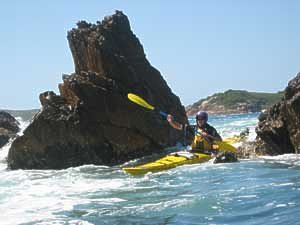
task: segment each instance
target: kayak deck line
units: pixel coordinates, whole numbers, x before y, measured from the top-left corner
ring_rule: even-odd
[[[175,167],[187,164],[191,164],[202,163],[208,161],[213,157],[210,155],[199,153],[191,153],[195,156],[187,160],[187,158],[186,157],[178,155],[173,154],[173,155],[170,154],[164,157],[153,162],[134,167],[131,167],[123,168],[123,170],[132,175],[140,175],[145,174],[149,172],[159,172],[170,169],[175,168]]]
[[[183,165],[188,164],[192,164],[203,163],[208,161],[212,159],[212,155],[203,153],[184,151],[180,151],[182,152],[177,152],[171,153],[158,160],[144,164],[132,167],[127,167],[121,168],[126,172],[132,175],[140,175],[145,174],[149,172],[159,172],[177,167]],[[219,147],[218,151],[222,152],[227,151],[236,151],[235,147],[230,144],[235,143],[242,139],[238,137],[226,138],[222,143],[217,144]]]

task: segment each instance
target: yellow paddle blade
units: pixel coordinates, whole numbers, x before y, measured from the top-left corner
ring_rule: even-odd
[[[154,110],[154,107],[145,101],[145,100],[138,96],[134,94],[130,93],[128,95],[128,99],[137,104],[145,108],[152,110]]]
[[[235,147],[225,142],[221,141],[217,141],[216,144],[220,147],[218,148],[222,151],[231,151],[236,152],[237,150]]]

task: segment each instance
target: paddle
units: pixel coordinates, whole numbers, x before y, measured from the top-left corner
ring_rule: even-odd
[[[150,110],[155,110],[155,107],[151,105],[150,104],[140,97],[134,94],[130,93],[128,95],[128,99],[137,104],[141,106]],[[165,117],[169,116],[168,115],[168,114],[159,110],[158,109],[159,114]]]
[[[130,93],[128,95],[128,99],[133,102],[141,106],[150,110],[155,110],[155,107],[151,105],[142,98],[134,94]],[[236,148],[229,144],[225,142],[221,141],[216,141],[216,144],[220,146],[218,147],[221,149],[225,149],[229,151],[236,151]],[[159,110],[158,109],[159,114],[167,118],[168,114]]]

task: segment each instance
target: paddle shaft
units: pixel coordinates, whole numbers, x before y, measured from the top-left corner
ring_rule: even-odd
[[[153,110],[157,112],[162,116],[166,118],[168,117],[168,114],[160,110],[155,110],[155,107],[151,105],[146,101],[140,97],[132,93],[128,93],[127,97],[128,97],[129,100],[141,106],[150,110]],[[186,145],[186,130],[184,130],[184,145]]]
[[[164,112],[160,111],[159,110],[159,114],[167,118],[168,114]]]

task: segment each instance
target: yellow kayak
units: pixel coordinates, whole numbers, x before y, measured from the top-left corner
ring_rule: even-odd
[[[186,151],[180,151],[182,152],[178,152],[172,153],[164,157],[153,162],[148,163],[141,165],[133,167],[127,167],[123,168],[123,170],[130,174],[135,175],[141,175],[150,172],[158,172],[174,168],[181,165],[190,164],[202,163],[208,161],[212,158],[212,156],[208,154],[198,153],[193,153]],[[230,151],[235,152],[236,148],[233,146],[224,141],[220,141],[213,145],[213,149],[217,150],[219,152]]]
[[[173,153],[153,162],[134,167],[123,168],[123,170],[130,174],[135,175],[139,175],[144,174],[148,172],[157,172],[174,168],[181,165],[188,164],[202,163],[208,161],[213,157],[211,155],[199,153],[192,153],[185,151],[183,152],[179,152]],[[128,99],[133,102],[141,106],[150,110],[154,110],[155,108],[143,99],[140,97],[132,93],[128,93]],[[215,149],[213,144],[213,149],[220,151],[231,151],[235,152],[236,148],[230,144],[236,142],[236,141],[228,143],[225,141],[220,141],[215,143],[216,147]],[[159,111],[160,114],[166,117],[168,116],[165,112]]]
[[[208,161],[212,158],[211,155],[208,155],[200,153],[178,152],[166,156],[158,160],[142,165],[134,167],[123,168],[123,170],[130,174],[135,175],[141,175],[150,172],[158,172],[174,168],[181,165],[190,164],[202,163]]]
[[[246,140],[248,136],[242,135],[235,135],[235,136],[228,138],[224,139],[223,142],[224,142],[231,145],[237,143],[237,142],[241,142]]]
[[[233,144],[239,142],[243,139],[241,136],[234,136],[230,138],[228,138],[223,140],[223,142],[225,142],[232,145]]]

